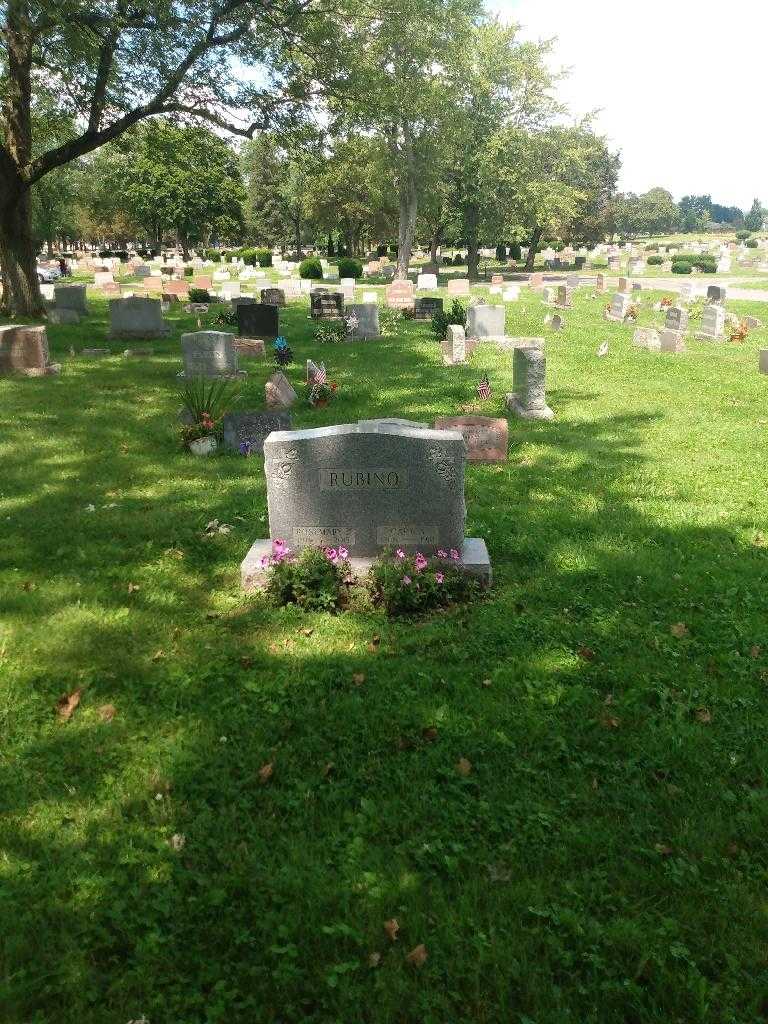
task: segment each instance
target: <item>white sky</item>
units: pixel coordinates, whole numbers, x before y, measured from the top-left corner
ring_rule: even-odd
[[[766,64],[765,41],[768,36],[768,4],[763,0],[638,0],[634,3],[617,3],[613,0],[487,0],[488,7],[506,20],[521,23],[525,38],[557,38],[553,63],[572,72],[559,88],[559,96],[577,116],[601,108],[596,127],[623,155],[619,190],[643,192],[657,185],[668,189],[677,200],[684,194],[711,194],[713,202],[748,209],[755,195],[768,204],[768,133],[765,129]]]

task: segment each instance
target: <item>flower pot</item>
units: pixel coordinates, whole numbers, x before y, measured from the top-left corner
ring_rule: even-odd
[[[217,439],[213,436],[205,436],[189,442],[189,450],[194,454],[198,456],[207,456],[214,453],[217,448]]]
[[[322,408],[327,407],[329,403],[327,399],[319,399],[313,403],[315,408]]]

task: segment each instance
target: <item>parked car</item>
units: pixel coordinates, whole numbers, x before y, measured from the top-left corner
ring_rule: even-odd
[[[37,272],[39,283],[55,283],[61,276],[61,271],[57,268],[45,267],[37,266]]]

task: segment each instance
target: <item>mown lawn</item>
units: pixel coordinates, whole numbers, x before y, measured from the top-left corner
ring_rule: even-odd
[[[548,398],[558,417],[551,423],[510,422],[509,462],[467,468],[468,535],[486,537],[496,578],[488,599],[423,622],[388,621],[377,613],[305,616],[240,594],[238,566],[253,539],[268,534],[261,460],[229,456],[200,461],[180,452],[174,432],[181,321],[153,358],[72,359],[69,348],[105,344],[105,307],[81,328],[49,327],[60,379],[0,380],[0,1020],[6,1024],[185,1024],[514,1022],[520,1024],[764,1021],[768,1012],[768,518],[766,448],[768,378],[757,374],[757,347],[768,345],[768,331],[755,331],[742,346],[691,343],[683,357],[634,350],[631,327],[602,321],[603,297],[581,290],[564,332],[548,336]],[[398,338],[326,349],[313,343],[305,306],[295,304],[284,315],[284,331],[298,358],[290,373],[299,391],[306,357],[324,358],[340,396],[327,410],[296,409],[298,427],[386,415],[428,420],[475,403],[474,386],[487,369],[495,392],[483,411],[502,415],[512,358],[484,345],[468,367],[444,368],[428,327],[404,322]],[[544,309],[526,292],[508,311],[508,334],[540,334]],[[260,407],[268,364],[249,362],[242,407]],[[56,720],[56,701],[79,686],[83,697],[68,724]],[[733,302],[728,308],[761,316],[761,303]],[[205,535],[212,519],[231,525],[230,534]],[[428,960],[416,967],[405,957],[422,943]],[[395,942],[384,929],[392,918],[400,925]]]

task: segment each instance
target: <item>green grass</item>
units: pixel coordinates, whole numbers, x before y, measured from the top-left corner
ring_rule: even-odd
[[[631,347],[632,328],[602,320],[604,302],[583,289],[562,333],[548,335],[548,398],[558,417],[551,423],[510,422],[509,462],[467,468],[467,534],[487,538],[496,580],[488,599],[421,622],[388,621],[378,614],[303,615],[240,594],[237,569],[252,540],[268,533],[261,461],[232,455],[199,461],[179,451],[174,433],[181,319],[151,359],[70,359],[69,347],[105,345],[104,305],[80,328],[48,328],[62,377],[0,382],[0,1021],[12,1024],[209,1024],[301,1022],[586,1024],[743,1024],[765,1020],[768,985],[767,507],[765,458],[768,378],[758,375],[756,349],[767,344],[766,331],[754,331],[742,347],[691,342],[685,356],[650,354]],[[399,338],[323,349],[313,342],[304,304],[285,311],[283,330],[298,359],[290,373],[299,391],[304,359],[322,357],[341,388],[337,402],[321,412],[298,406],[297,428],[388,414],[428,421],[472,402],[475,384],[487,369],[494,391],[485,411],[500,415],[511,380],[511,357],[483,345],[466,367],[444,368],[426,326],[404,322]],[[508,311],[508,334],[542,334],[541,302],[526,292]],[[244,407],[260,407],[268,365],[248,361]],[[78,685],[83,699],[68,725],[55,721],[55,702]],[[408,965],[405,953],[424,942],[429,956],[421,969]],[[230,534],[204,535],[213,518],[232,525]],[[728,308],[761,315],[759,303],[732,302]],[[396,943],[382,927],[392,917],[401,925]],[[97,712],[106,703],[117,709],[109,724]],[[262,785],[258,770],[272,762],[273,777]],[[460,757],[473,764],[466,777],[455,770]]]

